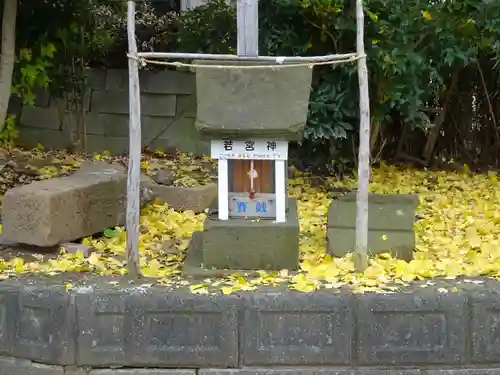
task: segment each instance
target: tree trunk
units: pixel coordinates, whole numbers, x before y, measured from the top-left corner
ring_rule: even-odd
[[[11,93],[12,80],[15,58],[16,20],[17,16],[18,0],[4,0],[4,5],[2,21],[2,38],[0,64],[0,131],[3,130],[7,114],[9,101]]]

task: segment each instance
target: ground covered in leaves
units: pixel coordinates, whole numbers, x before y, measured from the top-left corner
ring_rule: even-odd
[[[372,172],[370,191],[377,193],[417,193],[420,197],[420,205],[417,212],[420,218],[415,224],[417,242],[414,260],[407,262],[383,254],[371,259],[369,268],[362,274],[355,273],[352,257],[333,258],[325,253],[325,242],[327,210],[332,198],[332,187],[355,188],[356,181],[352,178],[341,181],[330,179],[320,184],[314,183],[311,177],[297,173],[289,182],[289,193],[299,199],[301,263],[301,272],[292,273],[287,270],[276,272],[259,272],[257,277],[246,275],[235,275],[218,279],[208,279],[195,283],[182,279],[180,273],[186,249],[192,233],[201,229],[206,214],[195,215],[192,211],[177,212],[160,202],[155,202],[144,208],[141,215],[140,256],[142,273],[157,283],[173,286],[191,285],[191,290],[196,293],[220,292],[227,293],[242,290],[253,290],[259,286],[286,283],[293,289],[308,292],[321,288],[337,289],[349,285],[355,292],[374,291],[393,291],[417,280],[427,279],[432,285],[432,278],[441,277],[452,279],[464,276],[472,278],[479,276],[500,277],[500,184],[496,172],[473,174],[466,168],[461,172],[427,171],[383,165]],[[19,274],[41,272],[52,275],[64,272],[86,272],[121,275],[126,274],[125,251],[125,232],[123,228],[110,228],[102,236],[83,239],[83,243],[94,246],[97,250],[86,259],[81,253],[69,254],[64,251],[48,259],[40,255],[30,260],[19,257],[0,260],[0,279]],[[16,151],[31,160],[51,160],[50,165],[33,166],[33,162],[24,168],[25,172],[10,168],[1,172],[0,187],[2,193],[8,188],[17,184],[68,173],[77,168],[83,158],[73,155],[38,150]],[[214,176],[208,159],[197,160],[187,155],[178,155],[172,158],[157,154],[145,157],[142,170],[149,174],[163,165],[175,165],[179,184],[194,185],[197,178],[204,184]],[[95,155],[94,158],[122,162],[107,155]]]

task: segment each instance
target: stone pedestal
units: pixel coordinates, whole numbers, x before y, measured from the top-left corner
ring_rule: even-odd
[[[390,194],[384,195],[370,194],[368,212],[369,216],[368,225],[368,248],[369,254],[375,254],[389,252],[397,258],[409,261],[413,258],[413,252],[415,244],[415,236],[413,227],[415,219],[415,211],[419,204],[419,199],[417,195]],[[327,251],[334,256],[341,257],[355,250],[356,212],[356,193],[350,193],[333,201],[328,211],[327,236]]]
[[[245,219],[234,219],[221,221],[214,217],[207,217],[204,226],[204,231],[194,233],[188,252],[184,268],[184,274],[188,276],[214,275],[237,271],[258,270],[279,270],[283,269],[296,270],[299,264],[299,226],[297,210],[297,203],[295,199],[289,199],[286,223],[276,223],[272,220],[258,219],[253,220]]]

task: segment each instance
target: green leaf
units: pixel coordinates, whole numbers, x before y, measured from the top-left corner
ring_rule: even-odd
[[[113,229],[108,229],[110,228],[106,229],[105,229],[103,233],[105,237],[110,238],[116,237],[119,233],[119,232]]]

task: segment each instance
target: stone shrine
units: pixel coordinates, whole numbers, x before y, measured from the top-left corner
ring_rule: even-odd
[[[218,212],[206,218],[203,232],[195,233],[188,251],[184,273],[188,275],[206,274],[212,270],[263,270],[297,269],[299,262],[299,226],[296,200],[287,197],[287,174],[288,142],[298,138],[306,122],[312,74],[312,69],[307,66],[286,67],[286,64],[268,69],[239,69],[235,64],[248,66],[256,63],[248,61],[217,62],[217,65],[230,64],[234,66],[227,69],[209,67],[213,62],[205,61],[196,63],[209,65],[196,71],[197,93],[197,116],[196,125],[201,134],[211,139],[211,157],[218,160]]]

